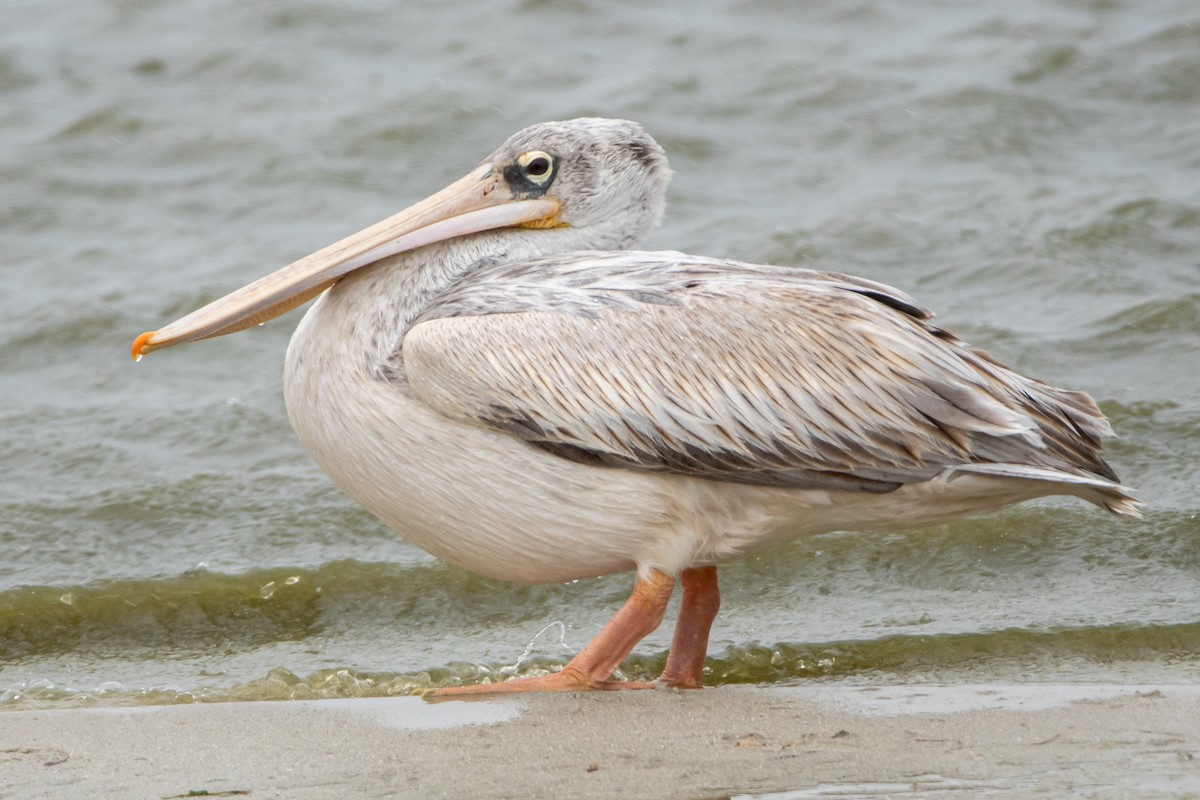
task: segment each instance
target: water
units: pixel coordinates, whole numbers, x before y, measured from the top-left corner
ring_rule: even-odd
[[[0,705],[13,708],[212,699],[380,695],[464,680],[551,669],[580,647],[628,594],[629,577],[521,588],[460,572],[407,545],[338,494],[293,441],[280,396],[281,357],[299,314],[246,333],[173,351],[136,365],[127,357],[130,339],[410,203],[458,177],[516,129],[536,121],[590,114],[637,118],[665,145],[676,173],[667,222],[650,246],[847,271],[899,286],[938,310],[941,323],[1023,371],[1095,394],[1121,435],[1108,449],[1114,467],[1150,504],[1144,522],[1120,522],[1078,502],[1051,500],[923,531],[818,537],[722,569],[725,605],[709,651],[712,682],[1193,681],[1200,677],[1200,523],[1195,469],[1200,453],[1200,18],[1194,2],[1017,2],[998,7],[937,2],[475,3],[263,2],[8,0],[0,27],[0,425]],[[669,624],[637,648],[624,673],[655,675],[670,637]]]

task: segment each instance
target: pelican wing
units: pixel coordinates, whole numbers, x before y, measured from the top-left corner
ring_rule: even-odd
[[[575,254],[483,269],[441,296],[409,328],[390,374],[403,373],[417,398],[450,417],[504,431],[552,453],[586,463],[769,486],[888,492],[908,482],[924,481],[948,467],[978,464],[1018,465],[1117,479],[1098,454],[1100,436],[1111,430],[1091,398],[1019,376],[929,322],[929,312],[898,290],[849,276],[696,258],[675,253]]]

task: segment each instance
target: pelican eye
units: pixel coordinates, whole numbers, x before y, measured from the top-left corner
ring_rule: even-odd
[[[553,157],[549,154],[542,151],[530,151],[519,157],[518,162],[526,176],[534,183],[543,183],[549,179],[553,171]]]

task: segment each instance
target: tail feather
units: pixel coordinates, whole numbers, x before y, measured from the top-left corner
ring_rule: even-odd
[[[1062,494],[1075,496],[1102,507],[1117,515],[1141,519],[1144,505],[1127,486],[1102,478],[1069,473],[1051,469],[1011,464],[969,464],[951,468],[946,478],[952,481],[956,475],[971,474],[1034,482],[1046,485],[1042,495]]]

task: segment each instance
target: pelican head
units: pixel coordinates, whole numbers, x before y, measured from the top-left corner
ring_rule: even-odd
[[[135,359],[159,349],[239,331],[270,320],[310,300],[352,272],[389,257],[432,244],[493,231],[510,230],[528,236],[537,230],[539,254],[585,249],[627,249],[637,246],[662,219],[670,173],[662,148],[636,123],[623,120],[583,118],[533,125],[515,134],[474,170],[437,193],[399,213],[262,278],[162,328],[139,335],[131,348]]]

